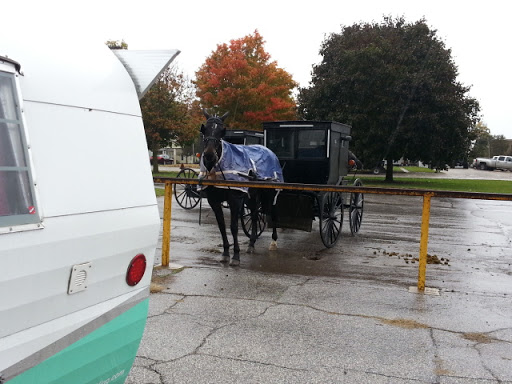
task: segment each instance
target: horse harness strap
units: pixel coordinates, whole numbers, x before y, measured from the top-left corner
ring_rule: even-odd
[[[212,140],[217,143],[220,143],[221,139],[218,138],[213,136],[206,136],[208,137],[204,137],[203,140],[205,142],[212,141]]]
[[[226,180],[226,178],[223,171],[219,161],[217,166],[218,166],[219,169],[221,173],[224,180]],[[227,187],[228,191],[229,190],[231,189],[229,185]]]

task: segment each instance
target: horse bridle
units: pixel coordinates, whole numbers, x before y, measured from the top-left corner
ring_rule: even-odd
[[[215,148],[218,149],[221,144],[221,138],[216,137],[212,135],[211,136],[207,136],[203,138],[203,143],[205,148],[206,148],[209,142],[213,141],[214,143]],[[216,131],[217,125],[223,125],[223,123],[221,119],[217,117],[214,117],[209,119],[213,120],[212,125],[213,123],[212,132]]]
[[[221,141],[222,140],[218,138],[213,136],[208,136],[203,138],[203,142],[206,149],[207,144],[211,141],[214,141],[214,144],[216,148],[220,145]]]

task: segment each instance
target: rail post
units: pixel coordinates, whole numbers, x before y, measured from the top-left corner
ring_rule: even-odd
[[[172,183],[166,181],[165,185],[164,200],[164,207],[163,214],[164,212],[163,223],[162,246],[162,267],[169,267],[170,241],[171,226],[170,224],[171,220],[172,200]]]
[[[418,279],[417,288],[419,292],[424,292],[425,288],[426,272],[427,258],[428,238],[429,226],[430,208],[432,193],[425,193],[423,196],[423,206],[422,213],[421,232],[420,243],[419,266]]]

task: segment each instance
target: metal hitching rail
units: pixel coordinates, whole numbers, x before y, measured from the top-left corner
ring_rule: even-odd
[[[422,196],[423,200],[419,260],[419,265],[417,289],[420,293],[425,291],[425,282],[427,258],[428,239],[431,197],[457,198],[468,199],[489,200],[512,201],[512,194],[479,193],[473,192],[439,191],[415,189],[402,189],[371,187],[324,185],[262,182],[247,182],[216,180],[204,180],[176,178],[154,178],[154,183],[165,183],[165,191],[162,248],[162,266],[169,267],[171,209],[172,205],[172,185],[177,184],[242,187],[304,191],[329,192],[345,192],[389,195]]]

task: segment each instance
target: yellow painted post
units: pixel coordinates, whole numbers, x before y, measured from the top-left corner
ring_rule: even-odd
[[[162,267],[169,267],[170,242],[171,224],[172,194],[172,184],[168,182],[165,183],[164,204],[163,231],[162,238]]]
[[[427,259],[428,237],[429,228],[430,206],[431,201],[432,193],[426,193],[423,197],[423,204],[422,217],[421,230],[420,247],[419,264],[418,283],[417,287],[418,291],[424,292],[425,288],[426,272]]]

